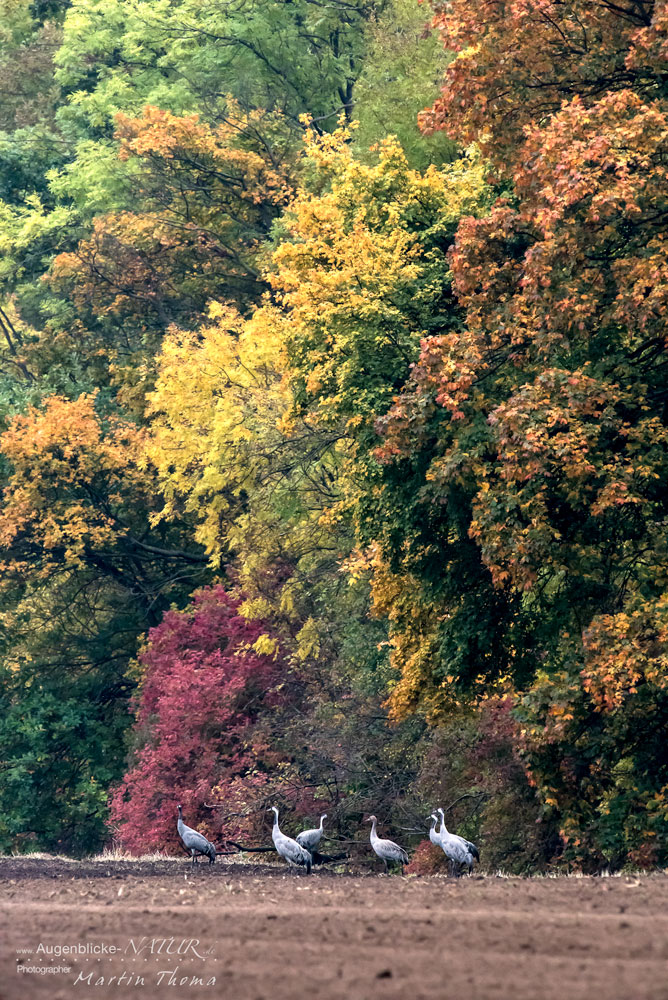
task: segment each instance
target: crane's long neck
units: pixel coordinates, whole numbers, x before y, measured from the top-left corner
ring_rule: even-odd
[[[441,821],[441,825],[439,831],[439,836],[441,836],[448,833],[447,827],[446,827],[444,819],[444,811],[439,809],[439,813]]]
[[[433,815],[431,818],[431,823],[430,834],[434,832],[435,830],[437,820]]]
[[[323,827],[324,815],[322,815],[320,819],[320,824],[319,829],[322,834],[323,831]]]
[[[376,826],[377,820],[374,818],[372,822],[371,832],[370,834],[370,838],[372,841],[377,837]]]
[[[276,832],[280,832],[279,826],[278,813],[277,811],[274,811],[274,816],[273,831]]]

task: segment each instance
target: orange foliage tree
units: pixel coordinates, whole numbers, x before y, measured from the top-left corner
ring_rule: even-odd
[[[440,32],[445,48],[457,54],[446,70],[442,96],[421,116],[424,130],[446,129],[458,141],[477,141],[498,166],[511,168],[523,160],[523,129],[537,121],[544,121],[577,96],[588,106],[594,106],[603,95],[629,89],[651,100],[656,96],[657,71],[666,56],[665,36],[668,20],[665,3],[648,0],[620,4],[610,0],[519,0],[510,4],[491,4],[483,0],[452,0],[446,3],[435,1],[433,25]]]
[[[169,580],[174,574],[174,562],[201,566],[205,557],[171,548],[169,532],[149,539],[146,532],[147,515],[156,507],[155,485],[151,472],[139,469],[143,433],[134,423],[111,414],[105,416],[96,409],[96,396],[84,394],[74,401],[50,396],[42,408],[31,408],[23,415],[17,415],[0,439],[0,448],[11,469],[4,489],[0,531],[4,588],[14,594],[48,585],[56,578],[91,572],[110,581],[142,603],[151,621],[169,590]]]
[[[492,595],[476,609],[480,588],[438,584],[427,564],[417,568],[406,538],[383,554],[421,583],[421,604],[432,627],[433,670],[416,672],[415,657],[403,657],[403,678],[393,696],[399,714],[415,706],[430,709],[470,690],[474,677],[493,677],[521,688],[522,752],[547,814],[558,819],[569,856],[583,864],[651,863],[663,855],[657,845],[668,825],[668,756],[656,735],[667,720],[663,607],[668,559],[665,537],[668,461],[665,366],[668,110],[659,67],[667,33],[665,4],[558,3],[536,0],[503,6],[455,1],[437,9],[435,22],[458,55],[447,71],[444,94],[422,123],[481,143],[505,189],[487,217],[462,219],[450,257],[454,291],[464,311],[465,332],[425,338],[410,380],[378,427],[386,438],[377,452],[391,481],[412,480],[413,508],[440,526],[431,543],[451,572],[453,550],[473,542],[469,564],[480,568],[497,596],[500,643],[467,669],[444,669],[438,653],[447,657],[453,621],[467,617],[472,630]],[[405,506],[394,515],[406,522]]]
[[[57,290],[70,295],[82,327],[95,330],[111,360],[126,371],[126,381],[136,382],[137,361],[150,358],[166,328],[174,322],[190,326],[203,318],[207,302],[212,296],[236,303],[246,311],[265,287],[255,262],[258,249],[290,195],[291,158],[286,130],[280,115],[256,111],[244,112],[230,97],[225,119],[213,126],[195,114],[183,117],[149,106],[138,119],[120,113],[115,117],[120,160],[127,162],[135,207],[95,218],[91,232],[72,251],[60,254],[54,262],[50,281]]]
[[[152,531],[147,529],[148,516],[155,507],[157,489],[152,471],[139,469],[143,433],[133,422],[105,410],[104,400],[92,394],[69,400],[55,395],[15,417],[0,438],[4,477],[0,518],[0,617],[3,650],[0,743],[4,763],[2,843],[71,851],[85,850],[105,837],[107,787],[121,777],[124,755],[123,735],[128,726],[127,700],[134,684],[126,669],[136,653],[136,635],[159,622],[162,612],[205,578],[205,560],[195,548],[185,552],[180,543],[183,534],[175,522]]]

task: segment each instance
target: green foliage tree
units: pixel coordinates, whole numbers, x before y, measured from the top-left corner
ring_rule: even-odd
[[[39,850],[80,855],[104,843],[108,836],[108,788],[122,776],[125,753],[125,734],[131,721],[126,702],[134,685],[125,675],[126,667],[135,650],[137,630],[144,626],[133,599],[121,588],[92,574],[73,573],[33,590],[18,612],[3,600],[2,663],[0,670],[0,848],[3,852]]]
[[[420,169],[453,161],[458,157],[458,146],[441,131],[425,136],[419,129],[418,116],[437,95],[450,55],[444,51],[441,41],[430,25],[426,8],[413,0],[391,0],[367,26],[367,52],[354,89],[354,116],[359,125],[353,138],[358,155],[362,158],[368,157],[370,148],[390,135],[397,137],[411,166]]]

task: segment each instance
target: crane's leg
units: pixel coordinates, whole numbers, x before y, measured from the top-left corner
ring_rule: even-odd
[[[389,872],[388,863],[386,859],[382,859],[384,860],[384,873],[389,876]]]

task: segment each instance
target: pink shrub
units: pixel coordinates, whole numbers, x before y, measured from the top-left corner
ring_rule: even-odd
[[[257,654],[250,646],[268,629],[260,622],[246,620],[238,614],[238,602],[219,585],[196,592],[189,610],[168,612],[160,625],[149,632],[148,644],[139,659],[145,674],[135,702],[136,713],[135,736],[139,745],[129,769],[111,798],[111,820],[120,843],[134,853],[157,849],[180,852],[176,828],[176,805],[182,803],[186,822],[200,829],[218,846],[223,836],[240,836],[254,821],[234,816],[221,831],[220,818],[229,813],[248,813],[263,796],[269,780],[269,772],[278,762],[262,732],[262,720],[286,698],[279,690],[287,671],[280,655]],[[204,803],[223,803],[224,809],[204,809]]]

